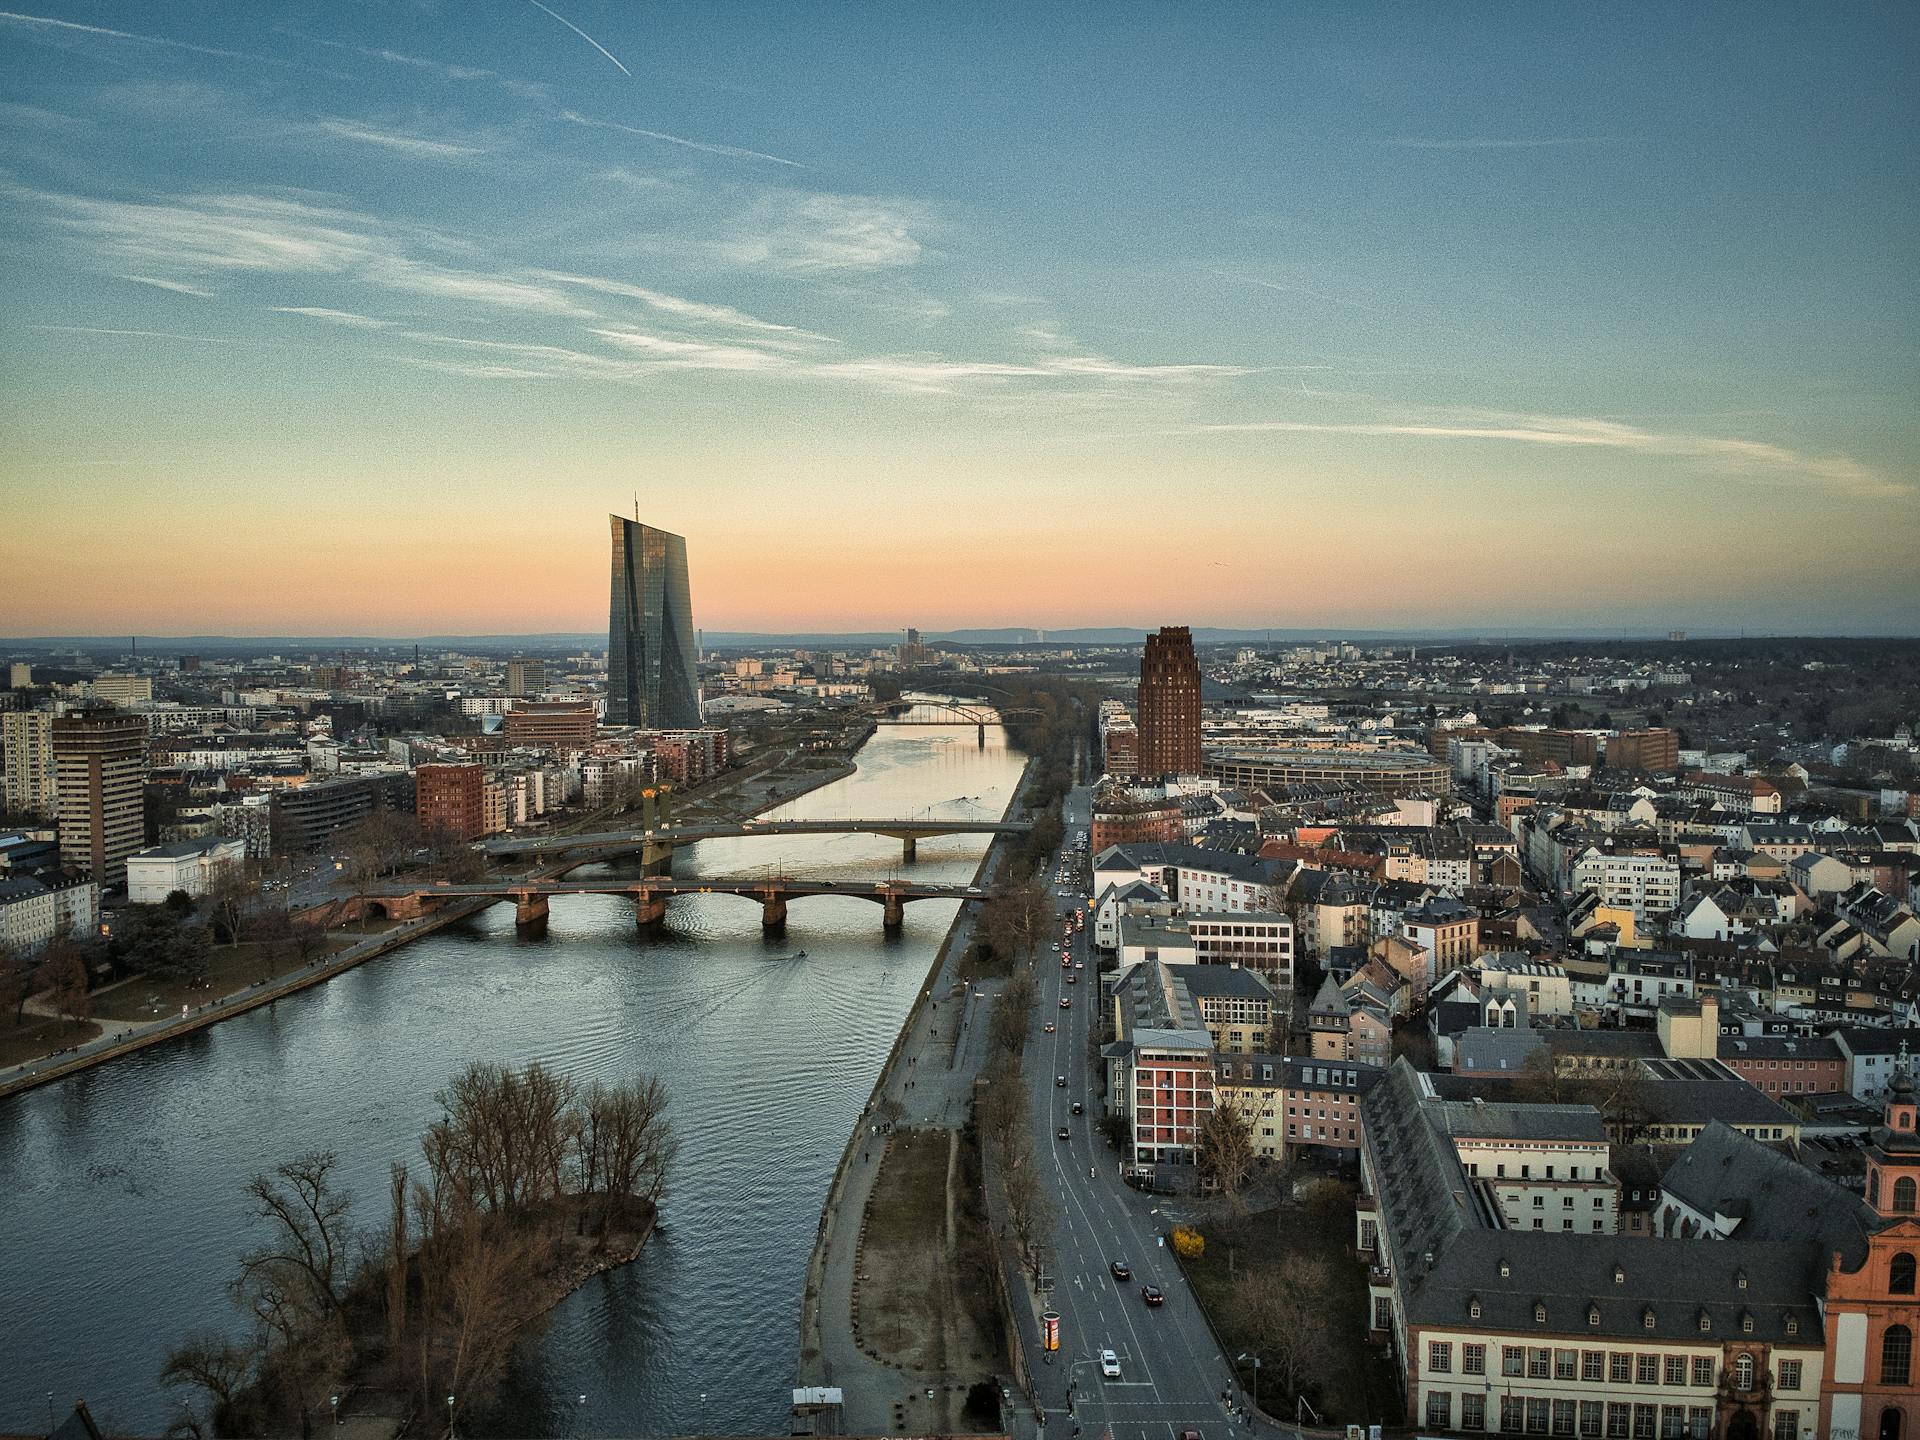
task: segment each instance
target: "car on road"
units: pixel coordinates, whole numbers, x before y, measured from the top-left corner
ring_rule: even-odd
[[[1056,1075],[1056,1088],[1065,1088],[1067,1084],[1067,1079],[1065,1075]]]
[[[1057,1026],[1052,1022],[1047,1022],[1043,1028],[1045,1033],[1051,1034],[1057,1032]]]
[[[1121,1281],[1128,1281],[1131,1277],[1130,1266],[1123,1260],[1115,1260],[1110,1262],[1110,1271],[1114,1279]]]
[[[1059,1008],[1065,1010],[1071,1008],[1071,1002],[1070,998],[1063,996],[1059,1002]]]
[[[1142,1287],[1142,1297],[1145,1304],[1150,1307],[1160,1307],[1164,1302],[1164,1295],[1160,1288],[1150,1283]]]
[[[1059,1127],[1056,1132],[1056,1138],[1061,1141],[1066,1141],[1070,1139],[1070,1128],[1064,1125]]]
[[[1101,1372],[1103,1377],[1117,1379],[1121,1376],[1121,1366],[1116,1353],[1111,1349],[1102,1349],[1100,1357]]]
[[[1067,984],[1077,984],[1078,978],[1077,973],[1068,973],[1065,978]]]
[[[1078,1101],[1074,1101],[1071,1106],[1071,1113],[1077,1116],[1084,1113],[1084,1106],[1082,1102]]]

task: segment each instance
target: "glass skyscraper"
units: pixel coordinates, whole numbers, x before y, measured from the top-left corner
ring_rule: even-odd
[[[616,516],[610,516],[612,545],[607,723],[655,729],[697,728],[701,723],[686,547],[683,537]]]

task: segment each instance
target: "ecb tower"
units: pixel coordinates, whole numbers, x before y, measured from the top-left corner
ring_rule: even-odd
[[[612,558],[606,723],[654,729],[698,728],[701,719],[686,548],[683,537],[614,515],[611,519]]]

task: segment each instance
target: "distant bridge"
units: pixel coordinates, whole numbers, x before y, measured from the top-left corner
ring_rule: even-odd
[[[638,878],[556,879],[510,879],[494,882],[374,886],[343,902],[335,923],[364,918],[415,919],[451,902],[474,899],[511,900],[516,904],[516,924],[527,928],[545,922],[552,897],[589,894],[623,895],[636,901],[636,922],[644,929],[664,920],[668,899],[676,895],[729,894],[760,901],[763,927],[773,932],[784,928],[790,900],[819,896],[851,896],[881,904],[884,928],[894,930],[903,923],[905,905],[916,900],[938,899],[984,901],[991,893],[983,886],[923,883],[889,880],[876,882],[818,880],[781,876],[674,878],[650,876]]]
[[[876,725],[903,726],[952,726],[958,724],[972,724],[976,727],[983,743],[985,726],[998,724],[1010,718],[1036,717],[1043,713],[1036,709],[1016,707],[1001,708],[939,700],[902,698],[873,705],[869,711]],[[911,717],[896,712],[930,708],[947,713],[934,717]]]
[[[670,862],[674,848],[704,840],[765,836],[832,834],[873,834],[901,840],[904,860],[915,860],[918,840],[950,835],[981,834],[996,836],[1022,834],[1032,830],[1031,822],[916,818],[759,820],[701,824],[495,840],[484,843],[485,853],[498,857],[576,853],[596,858],[639,850],[650,867]]]

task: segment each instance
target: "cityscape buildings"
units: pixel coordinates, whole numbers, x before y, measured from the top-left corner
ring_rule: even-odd
[[[696,653],[685,540],[681,537],[613,514],[606,723],[651,728],[697,728],[701,722]]]
[[[41,710],[0,711],[0,791],[0,795],[9,811],[50,816],[55,812],[57,772],[53,748],[51,711]],[[15,670],[25,670],[30,667],[16,666]]]

